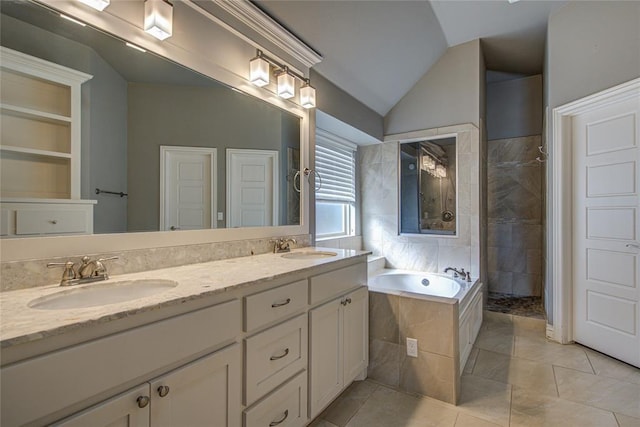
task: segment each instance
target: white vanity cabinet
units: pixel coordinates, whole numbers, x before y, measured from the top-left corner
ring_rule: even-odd
[[[315,294],[319,298],[326,297],[326,288],[319,288],[326,283],[331,283],[332,289],[342,291],[341,295],[318,307],[309,311],[310,339],[310,393],[309,412],[310,418],[314,418],[342,391],[361,374],[364,380],[368,363],[368,288],[361,285],[366,284],[366,264],[346,268],[311,278],[311,288],[314,295],[314,288],[317,287]],[[343,289],[358,288],[346,294]]]
[[[197,360],[131,390],[54,424],[61,427],[110,427],[121,426],[126,427],[203,426],[239,427],[241,421],[239,416],[240,402],[240,382],[241,376],[240,347],[237,343],[229,347]]]

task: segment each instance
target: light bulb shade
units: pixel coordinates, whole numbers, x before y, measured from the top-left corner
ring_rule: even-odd
[[[442,165],[437,165],[436,168],[436,177],[441,178],[445,178],[446,176],[446,168]]]
[[[303,107],[308,109],[316,107],[316,93],[315,89],[307,83],[300,89],[300,102]]]
[[[80,2],[89,6],[99,11],[103,11],[106,7],[110,5],[110,0],[79,0]]]
[[[162,0],[145,0],[144,11],[145,11],[144,30],[148,33],[160,40],[164,40],[172,35],[173,7],[169,2]]]
[[[261,57],[257,57],[250,61],[250,82],[258,87],[262,87],[268,85],[270,81],[269,68],[269,63]]]
[[[278,75],[277,80],[277,95],[284,99],[288,99],[293,97],[295,93],[295,80],[293,76],[285,71]]]

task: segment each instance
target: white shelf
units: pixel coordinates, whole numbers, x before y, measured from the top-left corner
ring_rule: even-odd
[[[22,107],[4,103],[0,103],[0,107],[3,113],[8,112],[13,115],[40,120],[52,122],[58,124],[69,125],[72,121],[71,117],[64,116],[45,112],[29,108]]]
[[[2,145],[0,148],[1,151],[6,151],[25,154],[42,156],[49,157],[61,158],[70,159],[73,157],[72,154],[53,151],[41,150],[37,149],[25,148],[12,146]]]

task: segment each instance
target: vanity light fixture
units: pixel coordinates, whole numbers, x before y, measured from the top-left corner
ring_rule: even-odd
[[[69,16],[62,14],[60,14],[60,17],[64,19],[74,23],[83,27],[86,27],[86,24]]]
[[[309,79],[306,79],[305,84],[301,87],[300,92],[300,102],[303,107],[308,109],[315,107],[316,103],[316,93],[315,89],[310,84]]]
[[[295,80],[293,76],[289,73],[289,69],[285,66],[282,72],[278,75],[277,80],[277,93],[281,98],[286,99],[292,98],[295,94]]]
[[[104,9],[110,5],[110,0],[79,0],[80,2],[89,6],[99,11],[103,11]]]
[[[259,87],[263,87],[269,84],[270,80],[270,68],[274,67],[274,75],[277,76],[277,95],[284,99],[289,99],[295,96],[295,81],[296,79],[302,82],[300,89],[300,105],[307,109],[316,107],[316,91],[311,85],[309,79],[289,69],[287,65],[282,64],[265,55],[258,48],[256,56],[250,62],[249,79],[251,83]]]
[[[151,35],[160,40],[164,40],[172,35],[173,9],[173,5],[166,0],[145,0],[144,9],[145,16],[144,19],[144,30]]]
[[[270,81],[269,68],[269,62],[263,58],[262,50],[258,50],[255,58],[250,61],[250,82],[256,86],[261,87],[268,85]]]
[[[435,175],[436,177],[441,178],[446,178],[446,169],[443,165],[439,164],[436,166]]]

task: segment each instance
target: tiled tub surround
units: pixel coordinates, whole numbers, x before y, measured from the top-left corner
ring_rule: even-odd
[[[206,262],[268,253],[273,251],[273,243],[270,238],[217,242],[193,245],[162,247],[116,252],[93,254],[79,254],[74,257],[70,257],[4,262],[0,262],[0,292],[49,285],[60,281],[62,270],[55,268],[46,268],[46,264],[50,262],[65,262],[69,260],[76,262],[84,255],[88,255],[94,258],[106,258],[118,255],[119,259],[105,262],[109,274],[113,276],[119,275]],[[310,235],[305,235],[288,236],[296,239],[296,243],[291,247],[305,247],[310,245]]]
[[[413,132],[404,134],[386,136],[384,144],[364,146],[359,149],[359,161],[361,177],[363,248],[386,258],[388,267],[431,272],[441,272],[448,266],[462,267],[471,271],[473,275],[478,275],[480,268],[480,218],[480,186],[479,171],[480,153],[479,130],[472,123]],[[398,235],[398,141],[414,138],[425,138],[452,134],[457,134],[458,165],[458,181],[457,186],[458,198],[457,213],[458,234],[454,237],[446,237],[430,235],[408,234]]]
[[[374,288],[371,276],[369,282],[369,361],[368,378],[407,392],[417,393],[453,404],[458,402],[460,395],[460,378],[465,364],[482,321],[482,285],[478,280],[468,286],[461,282],[463,289],[453,298],[447,298]],[[418,358],[406,356],[406,337],[418,339]],[[382,273],[394,270],[382,270],[377,273]]]
[[[541,296],[542,288],[542,269],[543,191],[543,165],[535,159],[540,155],[538,148],[541,144],[541,135],[488,141],[488,291],[521,296]]]

